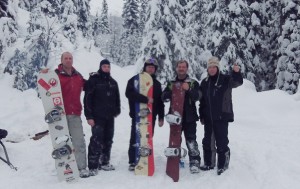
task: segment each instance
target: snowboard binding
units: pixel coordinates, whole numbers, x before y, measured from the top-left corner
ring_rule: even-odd
[[[138,112],[138,116],[143,118],[148,116],[151,112],[149,108],[144,108],[146,109],[141,109],[139,113]]]
[[[139,155],[142,157],[146,157],[150,155],[151,155],[152,151],[151,148],[147,147],[140,147],[139,150]]]
[[[173,124],[180,125],[182,121],[182,118],[178,112],[174,112],[173,114],[167,114],[165,117],[166,121],[170,124],[172,125]]]
[[[183,148],[179,147],[181,148],[175,148],[169,147],[165,149],[164,152],[165,156],[168,157],[178,157],[182,158],[186,156],[187,154],[187,150]]]
[[[58,106],[56,106],[56,107],[52,109],[49,113],[46,114],[45,119],[46,123],[50,124],[61,120],[61,117],[63,110],[64,109]]]
[[[63,147],[55,149],[52,153],[53,160],[54,159],[60,159],[65,156],[69,156],[72,152],[72,150],[70,146],[68,145],[64,145]]]

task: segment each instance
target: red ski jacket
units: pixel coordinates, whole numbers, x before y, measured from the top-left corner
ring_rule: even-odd
[[[68,75],[63,69],[62,65],[61,63],[55,71],[58,74],[60,81],[62,93],[64,104],[66,115],[76,115],[81,116],[82,106],[80,99],[80,97],[82,90],[83,90],[85,81],[80,73],[74,68],[73,67],[72,75]]]

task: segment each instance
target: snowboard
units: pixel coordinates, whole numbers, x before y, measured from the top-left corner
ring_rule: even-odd
[[[37,78],[38,88],[38,92],[41,98],[45,113],[45,120],[49,127],[49,131],[53,147],[53,150],[51,154],[53,159],[55,159],[55,165],[57,172],[58,180],[61,181],[72,182],[78,180],[79,176],[79,173],[74,153],[74,148],[72,144],[67,122],[64,106],[62,94],[61,87],[58,75],[53,71],[49,71],[46,73],[40,73]]]
[[[183,114],[183,108],[184,104],[185,92],[182,88],[182,83],[180,82],[174,82],[172,86],[172,92],[171,105],[170,103],[171,109],[170,114],[166,116],[166,119],[170,124],[169,147],[165,150],[165,154],[167,157],[167,159],[166,174],[173,179],[174,183],[179,181],[179,172],[180,158],[186,155],[186,150],[181,149],[181,137],[182,127],[181,122]],[[167,152],[172,155],[166,155],[166,151]],[[169,153],[172,152],[173,150],[173,153]]]
[[[153,142],[152,135],[153,137],[152,124],[152,104],[148,103],[147,104],[143,103],[135,103],[136,117],[135,115],[136,121],[135,119],[136,127],[136,149],[135,154],[136,159],[135,174],[138,175],[143,175],[152,176],[154,173],[154,161],[153,146]],[[144,72],[135,76],[134,83],[135,91],[145,96],[153,98],[153,81],[151,76],[148,73]]]

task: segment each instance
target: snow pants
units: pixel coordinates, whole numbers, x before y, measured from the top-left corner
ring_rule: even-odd
[[[113,143],[114,129],[114,118],[107,119],[103,118],[101,119],[95,119],[95,124],[92,128],[92,136],[91,136],[89,145],[88,150],[88,165],[89,169],[98,169],[99,165],[99,159],[101,163],[101,165],[105,165],[109,163],[110,159],[112,143]]]
[[[67,119],[69,131],[70,135],[72,139],[72,143],[74,147],[75,151],[76,152],[74,152],[77,164],[79,170],[84,169],[86,169],[87,165],[86,154],[86,144],[85,142],[83,130],[81,117],[76,115],[67,115]]]
[[[200,166],[201,159],[200,157],[200,153],[196,139],[196,129],[197,125],[196,122],[191,122],[187,123],[184,121],[183,120],[182,127],[182,131],[184,134],[185,139],[186,141],[186,145],[188,149],[188,152],[190,164],[197,164],[197,166]]]
[[[222,121],[213,121],[213,123],[209,122],[204,124],[204,137],[202,141],[203,147],[204,164],[208,166],[215,167],[216,163],[216,151],[218,155],[218,169],[227,169],[229,164],[230,156],[230,150],[228,146],[229,142],[228,137],[228,122]]]
[[[132,118],[131,123],[131,131],[129,145],[128,155],[129,159],[129,164],[135,164],[137,163],[135,157],[136,159],[136,147],[137,149],[136,142],[136,123],[135,118]],[[152,126],[152,132],[153,130],[152,136],[154,136],[154,131],[156,118],[153,115]]]

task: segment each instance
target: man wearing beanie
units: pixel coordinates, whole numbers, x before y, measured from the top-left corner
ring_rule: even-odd
[[[228,146],[229,142],[228,137],[228,123],[234,121],[234,118],[232,102],[232,89],[237,87],[243,84],[243,79],[238,65],[234,64],[233,71],[231,75],[225,75],[220,72],[220,68],[219,59],[216,57],[212,57],[208,60],[207,67],[208,74],[207,78],[203,79],[200,86],[200,90],[203,95],[200,101],[200,108],[199,110],[201,123],[204,124],[204,137],[202,141],[203,146],[204,166],[201,166],[201,170],[207,171],[215,168],[216,162],[216,152],[218,156],[217,171],[218,175],[222,174],[229,166],[230,154],[230,150]]]
[[[172,99],[172,85],[176,82],[182,82],[182,88],[185,92],[185,96],[183,109],[182,124],[182,130],[184,134],[186,143],[188,150],[190,171],[193,175],[195,173],[199,173],[200,165],[200,152],[198,148],[198,144],[196,140],[197,136],[196,135],[197,130],[196,129],[197,125],[196,123],[199,119],[197,114],[196,103],[200,99],[199,87],[199,83],[195,80],[189,77],[188,73],[188,61],[182,60],[177,62],[176,69],[177,77],[173,80],[169,81],[167,85],[162,94],[162,98],[166,103]],[[171,112],[171,105],[170,110]]]
[[[154,133],[154,128],[157,115],[159,121],[158,123],[160,127],[163,126],[164,122],[164,105],[161,98],[162,91],[161,87],[161,83],[156,79],[156,75],[155,74],[157,70],[158,66],[157,60],[153,58],[149,58],[151,59],[146,60],[144,64],[143,71],[151,75],[151,76],[153,80],[153,99],[145,96],[135,91],[134,84],[134,80],[135,76],[133,77],[128,81],[125,94],[129,101],[130,115],[132,119],[131,126],[131,133],[128,153],[129,159],[129,171],[133,171],[135,167],[135,150],[136,146],[135,145],[136,141],[135,137],[136,133],[135,116],[135,104],[136,102],[141,103],[151,103],[153,104],[152,115],[153,119],[152,123],[153,131]]]
[[[90,175],[94,176],[98,174],[98,168],[106,171],[115,170],[114,166],[110,164],[110,159],[111,149],[113,141],[114,131],[114,118],[120,114],[120,98],[118,85],[116,81],[110,76],[110,63],[106,58],[100,62],[100,66],[98,72],[91,73],[89,79],[86,84],[86,88],[84,100],[84,112],[88,123],[92,129],[92,135],[90,139],[90,143],[88,149],[88,166],[90,170]],[[99,157],[100,159],[100,166],[99,163]]]

